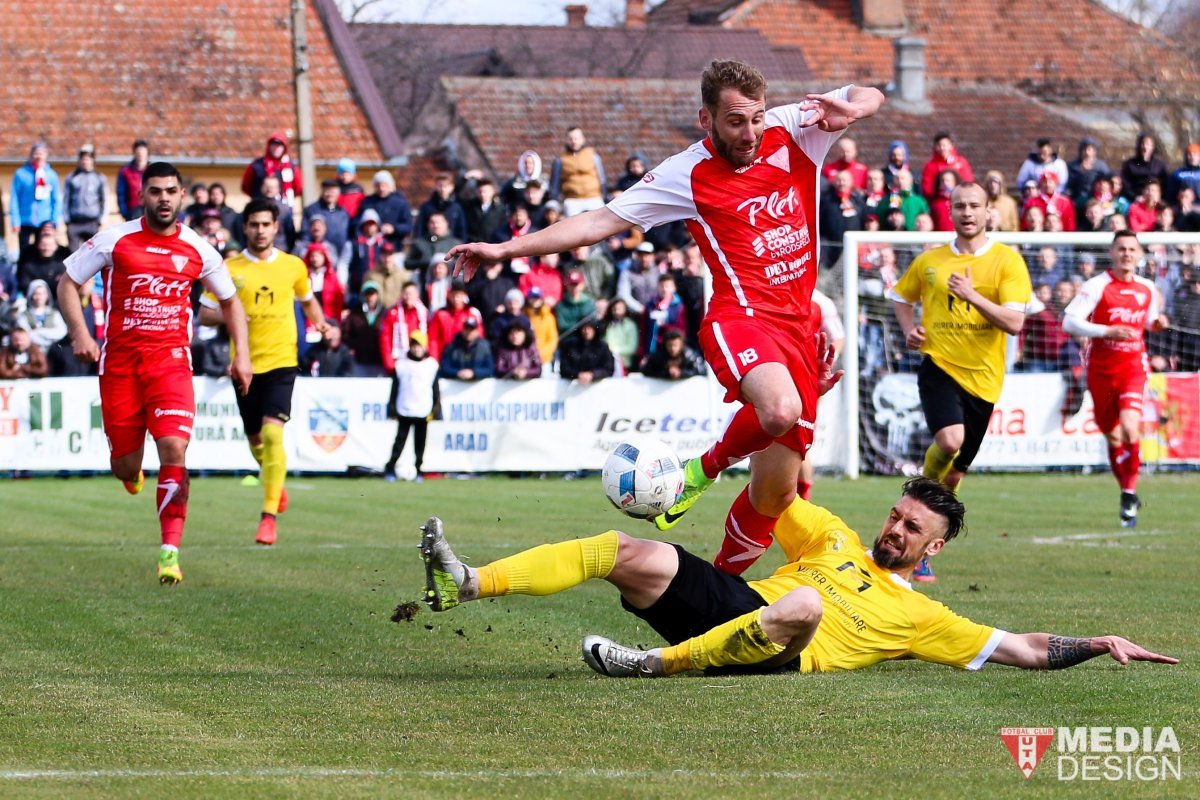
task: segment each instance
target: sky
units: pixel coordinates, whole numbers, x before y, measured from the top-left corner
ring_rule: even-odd
[[[378,0],[365,9],[359,21],[380,21],[479,24],[519,24],[560,25],[566,22],[564,7],[574,1],[589,6],[588,24],[593,25],[610,25],[623,19],[626,0],[435,0]],[[337,0],[344,12],[365,0]]]

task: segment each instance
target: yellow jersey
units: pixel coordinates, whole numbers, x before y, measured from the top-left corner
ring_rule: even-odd
[[[294,307],[295,301],[305,302],[313,296],[305,263],[295,256],[272,249],[270,256],[262,261],[244,251],[225,262],[248,317],[248,340],[253,373],[260,374],[277,369],[297,366],[297,324]],[[218,307],[214,296],[206,292],[200,302],[209,307]]]
[[[970,670],[980,670],[1005,635],[1005,631],[978,624],[958,615],[944,605],[912,589],[910,583],[888,569],[877,566],[856,532],[827,510],[798,498],[777,522],[774,535],[790,562],[764,580],[750,581],[748,586],[772,603],[800,586],[813,587],[822,597],[823,616],[813,640],[801,654],[801,672],[819,672],[859,669],[889,659],[913,658]]]
[[[922,324],[927,335],[921,350],[967,392],[993,404],[1000,396],[1005,371],[1006,334],[986,319],[975,307],[949,294],[948,281],[951,274],[964,274],[969,267],[974,288],[985,298],[1007,308],[1024,310],[1031,297],[1032,289],[1027,267],[1021,256],[1011,247],[989,239],[975,254],[960,253],[951,243],[925,252],[918,256],[892,290],[893,299],[922,304]]]

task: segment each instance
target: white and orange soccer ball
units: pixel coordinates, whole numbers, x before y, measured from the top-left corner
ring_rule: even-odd
[[[603,467],[602,480],[606,497],[622,513],[637,519],[651,519],[663,513],[676,503],[684,487],[685,479],[682,464],[672,448],[660,440],[646,438],[622,442],[610,453]]]

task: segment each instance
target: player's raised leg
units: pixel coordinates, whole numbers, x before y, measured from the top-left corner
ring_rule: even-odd
[[[738,576],[758,559],[772,543],[772,531],[777,520],[795,498],[802,457],[799,452],[777,441],[765,450],[750,456],[751,482],[735,500],[727,516],[724,539],[714,563],[721,571]]]
[[[786,434],[797,422],[803,409],[799,393],[786,365],[778,362],[766,362],[758,365],[739,379],[740,396],[744,404],[734,415],[721,437],[709,450],[685,464],[685,488],[678,502],[664,514],[654,520],[659,530],[667,530],[677,524],[682,515],[694,505],[720,472],[746,458],[769,447],[776,437]],[[796,475],[792,475],[793,493]]]
[[[541,596],[557,593],[593,579],[604,579],[616,586],[633,607],[648,607],[664,593],[678,569],[678,555],[672,545],[652,540],[637,539],[616,531],[607,531],[599,535],[538,546],[498,560],[480,568],[466,566],[452,550],[445,537],[443,522],[437,517],[431,517],[422,528],[420,551],[426,569],[425,600],[434,611],[444,611],[471,600],[517,594]]]

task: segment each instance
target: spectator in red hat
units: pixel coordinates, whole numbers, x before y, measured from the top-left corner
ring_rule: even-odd
[[[1060,187],[1057,176],[1054,172],[1047,170],[1042,175],[1038,183],[1038,194],[1028,201],[1027,207],[1040,207],[1048,218],[1056,215],[1061,221],[1063,231],[1072,232],[1076,230],[1076,221],[1074,205],[1070,199],[1059,191]]]
[[[299,166],[289,154],[287,137],[280,131],[270,134],[266,144],[264,154],[250,163],[244,172],[241,185],[242,191],[251,198],[262,196],[262,185],[265,178],[273,176],[279,178],[280,183],[279,194],[282,201],[290,206],[298,196],[302,195],[302,176]]]
[[[565,295],[555,308],[555,312],[560,336],[565,337],[575,330],[585,318],[596,318],[596,304],[594,298],[587,294],[585,280],[582,272],[573,268],[567,275],[565,281]]]
[[[932,202],[938,191],[938,177],[945,170],[954,171],[959,177],[961,182],[974,182],[973,170],[968,160],[958,152],[949,133],[943,131],[935,134],[933,154],[922,170],[921,189],[925,197]]]

